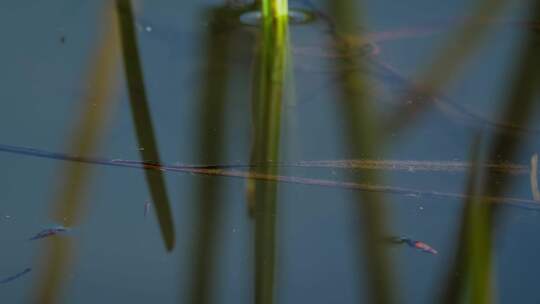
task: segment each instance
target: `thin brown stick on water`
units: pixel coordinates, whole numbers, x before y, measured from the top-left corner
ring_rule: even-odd
[[[430,190],[426,190],[362,183],[331,180],[283,175],[276,175],[245,171],[227,167],[225,168],[186,166],[160,164],[151,162],[143,162],[136,160],[121,160],[92,157],[85,157],[14,146],[0,145],[0,152],[10,153],[35,157],[99,165],[148,170],[157,170],[167,172],[173,172],[196,175],[219,176],[246,179],[262,180],[312,186],[378,192],[407,196],[408,197],[421,197],[419,196],[446,198],[456,200],[462,200],[468,196],[460,193],[443,192]],[[481,198],[492,203],[510,205],[520,207],[538,209],[538,203],[530,199],[511,197],[494,196]]]
[[[287,166],[332,168],[355,169],[366,169],[396,171],[407,171],[411,172],[420,171],[465,172],[473,167],[473,163],[460,161],[434,161],[412,160],[383,160],[361,159],[353,159],[349,160],[330,160],[308,161],[301,161],[282,165]],[[512,174],[527,174],[530,168],[526,165],[507,163],[483,163],[478,165],[479,167],[498,172]]]

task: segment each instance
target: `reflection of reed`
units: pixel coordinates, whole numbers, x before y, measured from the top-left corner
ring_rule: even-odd
[[[502,13],[509,3],[507,0],[481,0],[476,2],[471,14],[460,27],[453,36],[448,39],[448,43],[438,53],[432,64],[428,65],[426,70],[420,77],[422,86],[432,93],[438,92],[444,86],[456,75],[459,70],[474,51],[478,50],[480,45],[487,38],[487,34],[491,28],[485,25],[486,20],[496,20],[498,16]]]
[[[340,97],[342,102],[337,103],[340,107],[346,140],[350,153],[355,156],[377,157],[379,152],[378,148],[383,140],[379,136],[379,129],[377,125],[375,108],[366,91],[366,84],[364,75],[358,70],[347,70],[351,66],[364,67],[364,58],[337,58],[335,63],[339,74]],[[363,245],[365,257],[361,264],[362,270],[368,283],[368,302],[386,304],[395,302],[396,296],[394,291],[396,287],[393,282],[392,268],[384,246],[378,240],[387,235],[385,224],[384,198],[380,193],[373,191],[361,191],[356,194],[355,199],[358,203],[357,212],[361,222],[360,239]],[[332,46],[338,52],[348,52],[351,46],[341,35],[353,33],[358,36],[362,18],[358,15],[359,9],[352,1],[344,0],[333,0],[328,2],[330,9],[336,17]],[[362,171],[362,178],[374,183],[380,182],[381,177],[379,172],[371,170]]]
[[[495,299],[492,291],[493,273],[491,268],[492,244],[496,223],[499,219],[500,211],[499,206],[490,204],[482,197],[472,195],[473,199],[467,202],[463,215],[458,248],[455,261],[448,271],[446,289],[439,302],[448,303],[492,303]],[[523,42],[520,53],[516,56],[517,60],[513,76],[509,84],[505,105],[502,112],[503,121],[521,121],[525,126],[529,122],[540,81],[540,59],[538,55],[540,43],[540,37],[535,33],[531,31]],[[490,160],[497,159],[513,160],[524,138],[497,134],[490,143],[486,158]],[[509,187],[510,181],[507,176],[498,176],[492,172],[486,171],[476,183],[477,187],[472,185],[469,194],[481,193],[491,196],[501,195]],[[540,1],[529,1],[530,22],[537,22],[540,18]],[[459,279],[454,273],[460,273]]]
[[[484,200],[479,195],[481,179],[481,169],[477,166],[473,166],[469,172],[469,176],[467,184],[467,193],[468,197],[464,200],[465,204],[462,213],[455,260],[448,273],[441,297],[439,302],[448,304],[461,303],[486,303],[486,298],[491,296],[482,284],[490,284],[491,279],[489,275],[486,277],[482,277],[482,273],[487,274],[486,272],[490,267],[490,260],[491,256],[488,231],[489,227],[487,222],[489,209]],[[471,152],[472,163],[477,163],[480,156],[480,143],[478,139],[474,142]],[[476,301],[466,301],[467,294],[467,290],[469,290],[470,299],[474,297]]]
[[[486,20],[495,20],[503,11],[509,1],[505,0],[479,0],[476,4],[471,14],[453,35],[448,39],[448,43],[437,53],[437,57],[426,68],[419,77],[418,85],[410,85],[410,89],[402,98],[403,102],[411,98],[415,100],[412,106],[405,102],[388,120],[391,124],[387,125],[388,133],[397,132],[404,129],[408,125],[418,116],[434,105],[453,111],[466,118],[470,118],[471,114],[455,103],[450,103],[438,97],[441,89],[453,79],[469,57],[476,51],[485,39],[491,27],[486,25]],[[473,115],[472,119],[480,119],[489,125],[511,127],[506,125],[501,125],[496,121],[488,121],[477,115]]]
[[[512,72],[505,98],[506,100],[501,110],[501,121],[518,121],[526,126],[530,121],[533,111],[538,105],[535,100],[540,85],[540,58],[538,54],[540,51],[540,37],[537,33],[530,31],[522,42],[520,52],[516,57],[516,61],[515,68]],[[487,158],[488,160],[503,159],[510,162],[514,161],[519,148],[527,139],[526,137],[510,136],[503,134],[496,134],[492,140]],[[505,175],[500,176],[491,171],[487,171],[482,188],[488,195],[497,196],[502,194],[508,188],[510,183],[509,176]],[[538,22],[540,19],[540,1],[531,0],[529,3],[530,22]],[[491,217],[495,218],[499,212],[497,207],[493,205],[493,209]]]
[[[98,51],[92,61],[92,69],[89,74],[89,90],[81,103],[83,107],[82,115],[74,131],[73,136],[68,143],[68,150],[75,155],[82,155],[93,154],[97,149],[98,143],[105,129],[105,123],[114,103],[110,102],[115,82],[114,67],[116,66],[118,51],[116,46],[118,42],[116,29],[113,22],[110,7],[106,5],[107,11],[104,28],[106,33],[99,46]],[[74,243],[68,238],[51,238],[47,244],[47,248],[40,257],[41,266],[43,270],[38,281],[37,290],[31,294],[33,298],[32,303],[57,303],[63,286],[67,279],[70,268],[74,258]],[[80,224],[83,208],[84,193],[90,177],[90,167],[75,163],[65,163],[62,171],[63,175],[57,185],[54,202],[53,218],[58,222],[62,222],[67,228]]]
[[[491,1],[487,0],[479,1],[469,17],[440,24],[434,24],[428,27],[406,28],[385,32],[377,32],[362,34],[347,34],[337,33],[334,19],[318,9],[308,0],[304,0],[307,6],[314,10],[316,14],[327,23],[333,37],[340,36],[337,43],[348,46],[339,52],[324,52],[325,56],[341,57],[346,56],[364,56],[371,69],[367,73],[375,77],[387,89],[399,87],[398,97],[401,102],[382,127],[386,134],[397,133],[413,122],[417,116],[433,106],[437,106],[441,112],[473,126],[488,126],[500,130],[517,133],[540,133],[539,129],[501,120],[496,120],[470,110],[458,102],[440,96],[441,89],[457,75],[460,68],[466,61],[481,45],[488,35],[491,29],[505,26],[533,30],[538,28],[538,23],[533,21],[518,21],[498,20],[499,16],[504,10],[508,1],[504,0]],[[419,81],[413,81],[409,79],[378,56],[379,42],[403,38],[430,35],[443,31],[449,31],[456,28],[448,42],[437,55],[432,64],[428,65],[423,74],[418,75]],[[364,69],[366,67],[351,65],[340,69]],[[311,48],[306,49],[313,52]]]
[[[133,17],[133,13],[131,5],[131,0],[117,0],[116,5],[120,30],[125,73],[126,76],[133,119],[137,138],[139,146],[144,149],[139,149],[142,159],[145,160],[160,161],[157,144],[154,136],[154,132],[144,84],[142,68],[138,50],[137,41],[134,27],[135,23]],[[151,171],[145,171],[145,175],[149,188],[161,231],[162,236],[167,250],[170,251],[174,248],[175,237],[173,220],[171,215],[170,204],[164,180],[161,172]]]
[[[225,122],[224,117],[226,112],[228,79],[230,72],[227,63],[234,48],[231,44],[235,28],[229,25],[235,11],[226,6],[212,9],[201,19],[210,21],[206,35],[206,39],[202,48],[205,54],[205,65],[202,78],[200,82],[201,88],[199,126],[195,129],[201,134],[198,147],[197,155],[203,155],[204,159],[212,161],[218,161],[223,157],[224,149]],[[214,261],[218,255],[217,245],[221,243],[217,238],[219,230],[219,216],[222,212],[224,206],[221,201],[223,197],[222,181],[218,179],[206,179],[202,178],[197,180],[198,202],[195,206],[195,223],[196,227],[191,246],[193,263],[190,277],[187,301],[181,298],[179,303],[186,303],[202,304],[211,302],[213,276],[215,272]]]

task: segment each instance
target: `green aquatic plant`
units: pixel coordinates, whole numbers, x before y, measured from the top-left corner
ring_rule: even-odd
[[[255,163],[267,160],[279,161],[280,155],[280,136],[282,125],[281,115],[284,103],[286,85],[285,81],[288,74],[289,39],[288,34],[288,18],[283,18],[277,10],[272,12],[273,17],[264,16],[261,25],[261,36],[255,66],[253,101],[253,109],[254,133],[251,161]],[[277,182],[259,181],[252,184],[249,190],[253,192],[255,227],[255,303],[274,303],[276,234],[277,192]],[[263,170],[264,174],[277,175],[278,167],[268,167]]]
[[[262,15],[264,19],[273,18],[277,18],[284,17],[288,16],[288,1],[286,0],[262,0],[261,8],[262,12]]]
[[[129,96],[130,106],[137,139],[140,148],[139,151],[142,159],[160,162],[159,152],[149,108],[143,74],[142,65],[139,53],[135,29],[135,22],[131,0],[116,0],[116,10],[118,17],[118,25],[120,32],[120,37],[123,63]],[[160,226],[161,233],[167,250],[172,252],[175,242],[174,222],[171,213],[170,201],[162,172],[154,172],[146,170],[145,175]]]
[[[160,160],[144,86],[141,59],[137,50],[135,23],[129,0],[118,0],[120,38],[111,30],[95,59],[95,70],[89,77],[92,90],[86,104],[97,103],[97,107],[86,108],[65,154],[2,146],[1,151],[64,160],[64,177],[58,185],[63,190],[55,200],[53,217],[71,227],[80,222],[84,188],[88,180],[90,164],[132,168],[144,170],[156,209],[165,247],[172,252],[175,242],[175,232],[162,172],[180,172],[200,176],[241,178],[248,182],[252,213],[255,224],[254,242],[255,260],[255,303],[271,304],[275,302],[276,270],[278,196],[280,183],[308,185],[354,190],[354,197],[358,202],[356,213],[362,220],[362,241],[366,243],[366,276],[369,282],[368,289],[373,303],[394,303],[399,295],[390,259],[382,246],[375,241],[387,232],[383,193],[415,197],[448,198],[464,202],[456,260],[449,270],[448,280],[441,285],[445,291],[438,303],[489,303],[495,301],[492,241],[500,204],[538,206],[537,155],[533,156],[530,167],[517,162],[516,155],[521,143],[519,138],[494,135],[487,151],[481,151],[478,139],[473,145],[471,161],[411,161],[378,159],[386,141],[382,134],[376,111],[368,93],[365,74],[349,67],[363,67],[365,59],[355,57],[346,35],[362,37],[359,8],[352,5],[354,1],[334,0],[328,3],[337,19],[329,21],[334,42],[328,54],[352,54],[352,56],[334,56],[339,78],[340,115],[348,149],[355,159],[347,160],[280,162],[285,114],[282,108],[287,101],[287,83],[290,72],[288,17],[287,0],[260,0],[261,18],[257,33],[259,41],[253,68],[252,97],[253,138],[250,163],[242,165],[165,165]],[[115,45],[122,45],[124,64],[133,118],[142,159],[152,161],[118,160],[86,157],[96,150],[110,106],[107,101],[114,85],[112,69],[115,65]],[[420,86],[426,89],[426,95],[434,95],[450,83],[466,60],[484,42],[488,28],[477,20],[497,18],[509,2],[504,0],[490,1],[482,0],[467,21],[420,76]],[[232,78],[229,69],[215,71],[226,66],[231,53],[235,53],[232,37],[236,29],[217,23],[209,25],[204,47],[206,51],[206,69],[201,81],[201,106],[199,131],[204,132],[211,126],[224,126],[228,80]],[[222,195],[220,178],[199,183],[199,224],[194,240],[193,268],[190,285],[191,303],[209,303],[215,266],[212,261],[218,254],[217,246],[218,217],[221,211],[216,203]],[[502,117],[506,121],[519,121],[526,124],[530,119],[539,82],[538,35],[531,32],[521,49]],[[75,243],[71,239],[53,238],[42,256],[43,269],[34,302],[56,303],[74,257]],[[467,193],[454,193],[386,186],[383,182],[382,171],[470,172]],[[348,169],[353,179],[352,169],[359,169],[362,180],[343,181],[286,175],[280,172],[285,167]],[[199,154],[205,152],[209,162],[220,162],[225,149],[224,128],[215,136],[200,136]],[[508,197],[504,195],[511,175],[530,173],[534,199]],[[233,12],[219,7],[211,12],[210,20],[219,19]],[[532,21],[538,22],[539,2],[531,6]],[[416,113],[423,111],[431,103],[415,108]],[[26,270],[4,280],[10,280],[28,272]],[[396,119],[401,124],[413,121]],[[396,118],[404,113],[397,111]],[[509,163],[499,162],[498,157]]]

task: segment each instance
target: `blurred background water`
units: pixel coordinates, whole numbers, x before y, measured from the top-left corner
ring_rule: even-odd
[[[0,279],[31,267],[33,271],[0,287],[0,296],[5,303],[34,303],[46,268],[47,243],[55,239],[71,239],[74,256],[63,276],[59,303],[130,302],[184,303],[188,302],[251,303],[254,295],[254,220],[249,215],[245,179],[162,171],[152,178],[141,169],[83,164],[71,165],[88,170],[89,178],[79,196],[78,221],[64,218],[53,211],[58,195],[74,185],[65,180],[65,161],[2,152],[0,182]],[[135,32],[142,69],[149,119],[139,122],[129,93],[122,60],[115,61],[113,76],[119,87],[105,108],[107,118],[100,122],[101,134],[88,157],[190,164],[249,164],[253,138],[252,87],[258,27],[237,21],[243,7],[227,7],[223,1],[138,1],[132,1]],[[360,70],[372,95],[370,114],[379,129],[363,131],[379,135],[376,160],[470,161],[473,140],[480,132],[485,142],[509,138],[516,146],[512,159],[502,156],[484,161],[528,165],[540,146],[539,131],[538,83],[528,120],[501,121],[523,42],[530,35],[538,35],[538,25],[519,23],[527,18],[528,6],[522,1],[511,2],[457,74],[438,92],[441,103],[427,105],[424,110],[415,112],[422,99],[401,99],[445,45],[474,7],[475,1],[438,1],[416,0],[399,3],[392,1],[364,1],[359,13],[364,17],[362,32],[377,37],[411,29],[409,35],[376,42],[378,53],[374,54],[373,45],[360,48],[355,56],[368,56],[368,65]],[[69,154],[72,141],[85,141],[77,126],[86,114],[92,112],[92,100],[84,97],[97,88],[88,84],[89,72],[96,64],[94,55],[107,32],[116,31],[117,22],[110,23],[103,12],[111,9],[105,1],[78,1],[4,0],[0,5],[0,81],[1,85],[0,144]],[[362,269],[367,244],[359,240],[362,227],[353,190],[278,182],[276,224],[275,303],[355,303],[366,298],[369,272]],[[291,2],[289,6],[310,12],[316,17],[308,23],[289,25],[295,100],[282,107],[280,162],[371,158],[354,152],[347,143],[342,117],[351,102],[338,96],[343,75],[331,54],[333,39],[323,14],[330,14],[325,1],[312,1],[319,12],[305,2]],[[464,201],[445,197],[383,193],[387,233],[394,236],[408,236],[428,243],[439,251],[433,256],[402,245],[384,244],[388,257],[398,303],[432,303],[445,287],[448,268],[454,260]],[[500,303],[538,303],[540,296],[535,289],[540,249],[535,232],[540,229],[539,210],[533,203],[517,204],[502,202],[497,220],[493,222],[494,293]],[[402,171],[383,171],[377,183],[397,187],[453,193],[466,193],[467,172],[419,171],[413,169]],[[350,169],[284,167],[279,174],[347,182],[362,174]],[[530,174],[509,175],[503,172],[499,180],[507,184],[501,196],[532,200]],[[162,178],[172,226],[162,225],[156,216],[160,202],[150,207],[145,217],[145,203],[156,199],[149,184]],[[28,242],[38,231],[56,225],[72,226],[69,233]],[[204,301],[192,296],[197,285],[205,294]],[[197,268],[208,272],[202,280]]]

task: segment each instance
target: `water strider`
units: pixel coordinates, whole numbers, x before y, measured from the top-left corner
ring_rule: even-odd
[[[0,279],[0,284],[3,284],[8,283],[17,279],[28,273],[32,270],[31,268],[27,268],[22,271],[13,275],[6,277],[2,279]]]
[[[62,226],[55,226],[50,228],[44,229],[36,234],[32,237],[27,240],[33,241],[31,240],[36,240],[48,237],[62,233],[70,231],[70,229]],[[13,275],[0,279],[0,284],[3,284],[11,282],[23,276],[28,273],[32,270],[31,268],[27,268],[22,271]]]
[[[411,247],[427,253],[434,254],[434,255],[438,254],[438,251],[433,248],[429,245],[421,241],[415,240],[408,237],[403,236],[397,237],[393,236],[388,238],[388,241],[398,244],[405,244]]]
[[[36,240],[51,236],[70,231],[70,229],[62,226],[56,226],[54,227],[45,229],[39,232],[35,235],[32,237],[28,239],[30,240]]]

